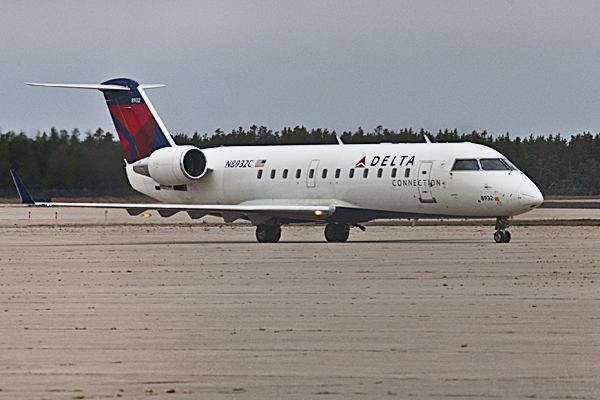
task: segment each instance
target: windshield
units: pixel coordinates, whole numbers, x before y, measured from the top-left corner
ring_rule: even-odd
[[[518,171],[520,170],[509,160],[507,159],[502,159],[502,160],[510,169]]]
[[[453,170],[479,170],[479,165],[476,159],[459,159],[457,160],[456,160],[452,169]]]
[[[481,159],[480,161],[482,169],[485,170],[507,170],[510,168],[499,159]]]

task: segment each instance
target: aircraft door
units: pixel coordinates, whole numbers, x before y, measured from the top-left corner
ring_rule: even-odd
[[[432,192],[431,181],[430,177],[433,164],[433,162],[429,161],[425,161],[420,163],[418,174],[418,178],[417,182],[419,194],[419,198],[421,203],[438,203],[434,197]]]
[[[306,183],[308,188],[314,188],[316,185],[317,168],[319,163],[319,160],[312,160],[309,166],[307,173],[307,181]]]

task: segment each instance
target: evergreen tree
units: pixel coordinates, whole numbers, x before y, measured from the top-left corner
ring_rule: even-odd
[[[114,135],[101,129],[86,132],[83,137],[77,128],[70,132],[52,127],[49,132],[38,132],[33,139],[24,133],[0,132],[0,189],[5,197],[17,195],[8,169],[15,169],[34,195],[46,197],[62,193],[76,196],[89,195],[130,195],[135,194],[128,183],[124,169],[124,156],[122,148]],[[600,195],[600,134],[582,133],[566,139],[561,134],[511,139],[509,133],[494,138],[485,131],[479,132],[461,133],[456,129],[441,129],[434,135],[424,130],[415,131],[411,128],[395,131],[379,125],[368,133],[360,127],[355,131],[346,131],[340,136],[344,143],[424,143],[424,135],[437,142],[450,142],[467,141],[484,144],[500,151],[532,179],[545,194],[572,195]],[[192,145],[202,148],[222,146],[259,145],[337,144],[336,132],[321,128],[308,129],[304,126],[286,127],[278,132],[263,126],[253,125],[246,130],[242,126],[226,134],[219,128],[212,135],[195,133],[190,137],[182,133],[174,135],[175,143]]]

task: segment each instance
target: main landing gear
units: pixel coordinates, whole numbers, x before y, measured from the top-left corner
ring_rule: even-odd
[[[281,236],[281,226],[277,225],[259,224],[256,229],[256,237],[259,243],[273,243],[278,242]]]
[[[263,223],[256,226],[256,237],[259,243],[273,243],[278,242],[281,236],[281,225],[276,224],[272,225]],[[336,222],[327,224],[325,228],[325,237],[328,242],[343,242],[347,241],[349,237],[350,225],[346,223],[338,223]],[[351,225],[357,227],[364,231],[365,229],[363,226],[356,224]]]
[[[324,233],[325,233],[325,237],[328,242],[346,242],[349,236],[350,226],[344,223],[330,223],[326,225]]]
[[[496,221],[496,225],[495,227],[496,231],[494,234],[494,239],[496,243],[506,243],[510,242],[511,238],[511,233],[506,230],[510,225],[508,217],[498,217]]]

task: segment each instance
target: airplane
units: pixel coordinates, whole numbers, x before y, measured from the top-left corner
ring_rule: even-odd
[[[103,94],[125,154],[125,170],[131,186],[137,191],[162,202],[148,204],[35,202],[15,172],[11,171],[23,203],[39,206],[93,207],[126,209],[130,215],[138,215],[148,210],[157,210],[161,217],[169,217],[179,212],[186,212],[193,220],[208,215],[221,217],[228,223],[240,219],[249,220],[256,229],[256,239],[262,243],[280,241],[282,225],[300,222],[325,224],[324,235],[328,242],[344,242],[348,240],[351,226],[365,230],[362,223],[376,219],[398,219],[453,218],[496,218],[494,242],[507,244],[512,237],[507,229],[513,216],[527,212],[541,205],[544,199],[538,187],[501,153],[484,145],[466,142],[458,143],[432,143],[425,135],[425,143],[344,144],[338,137],[338,145],[238,146],[201,149],[190,145],[176,145],[144,90],[165,86],[140,84],[133,79],[117,78],[98,84],[57,84],[27,83],[33,86],[100,90]]]

